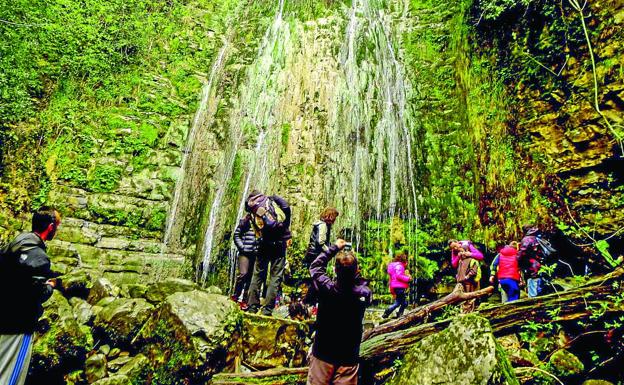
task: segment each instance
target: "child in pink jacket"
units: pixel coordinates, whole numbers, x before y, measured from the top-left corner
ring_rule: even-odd
[[[404,253],[400,253],[395,256],[394,261],[388,264],[389,284],[390,291],[395,298],[395,302],[384,311],[383,318],[388,318],[395,309],[400,308],[396,318],[401,317],[407,305],[406,292],[409,286],[409,283],[412,279],[410,275],[406,273],[407,259],[407,255]]]

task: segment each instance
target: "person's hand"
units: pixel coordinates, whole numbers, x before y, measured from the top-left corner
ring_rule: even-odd
[[[338,248],[342,250],[345,246],[347,242],[343,239],[337,239],[336,243],[335,244]]]
[[[495,277],[493,276],[492,275],[489,279],[490,284],[491,284],[493,285],[495,281]]]
[[[287,248],[288,247],[291,247],[293,242],[292,239],[293,238],[289,239],[288,239],[286,243]]]
[[[265,207],[261,206],[262,207],[257,208],[256,212],[256,216],[257,215],[261,217],[265,215],[267,211]]]
[[[56,280],[52,279],[48,279],[45,283],[48,285],[49,285],[53,288],[57,287],[56,286]]]

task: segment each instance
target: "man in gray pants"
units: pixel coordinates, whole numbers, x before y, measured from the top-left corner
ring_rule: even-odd
[[[291,210],[285,199],[279,196],[266,196],[254,190],[247,199],[247,206],[253,217],[252,222],[261,233],[261,240],[259,244],[259,249],[250,286],[249,305],[248,312],[255,313],[260,309],[260,287],[267,277],[270,264],[270,279],[264,304],[261,314],[271,316],[275,304],[275,300],[280,290],[286,262],[286,249],[291,243],[292,236],[290,230]]]
[[[56,283],[51,267],[50,259],[46,253],[45,241],[51,240],[54,236],[60,223],[60,215],[56,210],[42,206],[32,217],[32,232],[21,234],[4,249],[0,253],[0,306],[5,312],[0,319],[0,385],[23,385],[26,379],[31,355],[33,336],[39,318],[43,312],[42,304],[51,296]]]

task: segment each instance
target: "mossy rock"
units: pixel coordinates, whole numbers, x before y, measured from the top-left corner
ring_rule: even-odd
[[[92,274],[85,270],[81,269],[76,269],[60,277],[64,294],[69,297],[79,297],[85,299],[87,298],[93,285],[94,278],[93,278]]]
[[[89,328],[81,326],[76,319],[71,306],[65,297],[59,291],[54,291],[53,295],[44,305],[45,310],[43,316],[40,320],[34,343],[30,368],[30,374],[35,384],[39,380],[45,383],[55,383],[61,380],[65,374],[81,369],[86,357],[86,353],[92,349],[93,341]]]
[[[134,347],[147,357],[150,363],[140,376],[134,376],[133,381],[139,383],[152,383],[162,385],[193,383],[205,379],[227,367],[233,369],[235,360],[241,356],[241,340],[242,314],[238,306],[226,297],[196,290],[169,295],[161,304],[154,316],[148,321],[135,342]]]
[[[105,354],[100,353],[89,356],[85,363],[85,372],[88,383],[93,383],[99,380],[104,378],[108,375],[107,366],[107,360]]]
[[[396,375],[389,383],[395,385],[428,385],[432,384],[465,385],[515,385],[519,384],[504,350],[497,342],[493,334],[491,326],[487,320],[475,314],[471,314],[456,318],[446,330],[427,337],[415,344],[402,360],[403,364]]]
[[[535,353],[531,352],[526,349],[520,349],[509,354],[509,358],[514,367],[533,367],[538,366],[541,362]]]
[[[582,385],[615,385],[611,382],[603,380],[591,379],[583,382]]]
[[[134,385],[132,381],[126,376],[122,375],[112,375],[114,376],[106,377],[91,384],[93,385]]]
[[[89,303],[82,299],[77,297],[75,297],[70,299],[70,303],[72,306],[75,317],[79,324],[84,325],[91,325],[95,317],[94,313],[93,308]]]
[[[280,319],[259,315],[245,314],[243,324],[243,351],[244,361],[253,367],[259,369],[266,369],[276,367],[298,367],[305,366],[307,351],[305,340],[309,332],[309,326],[305,323],[284,319]]]
[[[568,351],[564,349],[560,349],[553,353],[549,360],[549,364],[552,369],[554,374],[558,376],[565,377],[574,375],[579,374],[585,369],[583,364],[578,357]]]
[[[149,286],[145,296],[148,301],[155,303],[163,302],[170,294],[182,292],[186,292],[199,289],[199,286],[195,283],[189,280],[174,278],[170,278]]]
[[[105,341],[110,342],[112,346],[123,347],[129,347],[132,340],[152,314],[155,308],[144,299],[137,299],[117,298],[101,310],[97,315],[94,322],[94,329],[96,333],[102,336]]]
[[[113,284],[106,278],[100,278],[95,281],[89,293],[87,300],[92,305],[98,304],[98,302],[107,297],[118,297],[120,294],[120,288]]]

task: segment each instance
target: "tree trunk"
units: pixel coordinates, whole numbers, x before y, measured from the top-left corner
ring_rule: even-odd
[[[587,319],[599,309],[606,309],[605,316],[614,313],[624,313],[624,303],[621,299],[624,292],[624,287],[621,283],[624,269],[619,269],[601,279],[594,280],[578,288],[535,298],[525,299],[486,308],[476,311],[491,322],[495,336],[507,335],[519,331],[521,326],[529,321],[541,323],[554,322],[562,322]],[[448,319],[441,321],[389,332],[371,337],[363,342],[361,348],[361,359],[368,366],[376,368],[382,368],[392,364],[395,359],[404,355],[412,345],[429,335],[445,329],[452,320]]]
[[[421,306],[411,311],[400,318],[386,323],[364,332],[362,340],[364,341],[376,336],[407,328],[414,325],[420,321],[427,318],[431,313],[448,305],[454,304],[469,300],[483,297],[491,295],[494,291],[494,287],[491,286],[474,292],[467,293],[463,292],[462,285],[458,283],[452,293],[440,299],[423,306]]]

